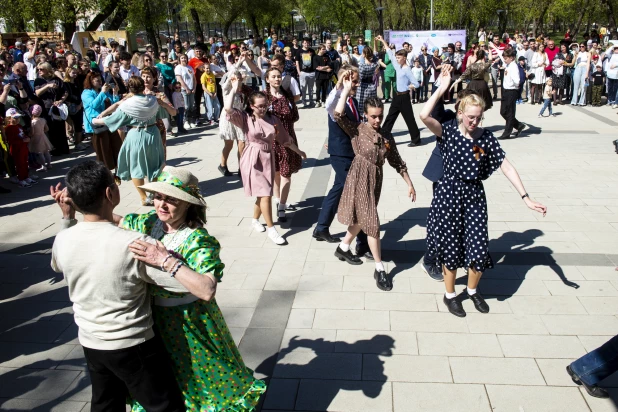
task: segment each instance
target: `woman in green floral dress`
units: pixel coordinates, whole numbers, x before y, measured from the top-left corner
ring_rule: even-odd
[[[154,297],[153,312],[156,331],[162,338],[172,361],[177,381],[184,395],[187,411],[209,412],[228,411],[252,411],[266,389],[265,382],[253,378],[253,371],[246,367],[214,298],[209,301],[199,300],[195,295],[171,293],[153,285],[150,293]],[[156,245],[143,242],[129,246],[136,258],[154,266],[161,266],[173,275],[178,270],[192,270],[212,278],[214,285],[222,279],[224,265],[219,258],[220,244],[203,226],[205,222],[205,204],[199,192],[198,179],[185,169],[166,166],[155,181],[140,187],[154,194],[155,211],[144,214],[129,214],[123,218],[118,217],[121,227],[149,235],[160,242]],[[141,405],[133,402],[132,411],[143,411]]]

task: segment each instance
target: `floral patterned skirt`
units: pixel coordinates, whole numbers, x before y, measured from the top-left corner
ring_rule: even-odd
[[[189,304],[171,307],[153,306],[153,312],[156,333],[161,337],[170,356],[176,379],[184,396],[186,411],[207,412],[231,411],[238,412],[253,411],[266,387],[264,382],[253,377],[253,371],[246,367],[215,299],[208,302],[199,300]],[[135,401],[132,405],[132,412],[145,410]]]

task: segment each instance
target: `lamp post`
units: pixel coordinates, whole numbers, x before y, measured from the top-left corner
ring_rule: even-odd
[[[430,30],[433,31],[433,25],[434,13],[433,4],[433,0],[431,0],[430,5]]]
[[[298,12],[295,10],[293,10],[288,13],[291,15],[291,28],[292,36],[294,36],[294,30],[295,32],[294,23],[294,17]]]

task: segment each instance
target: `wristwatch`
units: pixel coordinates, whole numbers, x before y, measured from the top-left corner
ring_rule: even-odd
[[[527,193],[526,193],[522,196],[522,200],[523,199],[527,197],[529,198],[529,194]]]

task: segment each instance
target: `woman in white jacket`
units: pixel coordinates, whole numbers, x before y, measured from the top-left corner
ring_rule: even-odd
[[[540,103],[542,102],[542,96],[543,86],[546,80],[545,69],[549,64],[549,60],[547,55],[544,50],[545,46],[541,43],[538,47],[537,51],[532,56],[530,64],[530,72],[534,74],[534,78],[530,82],[531,104]]]

